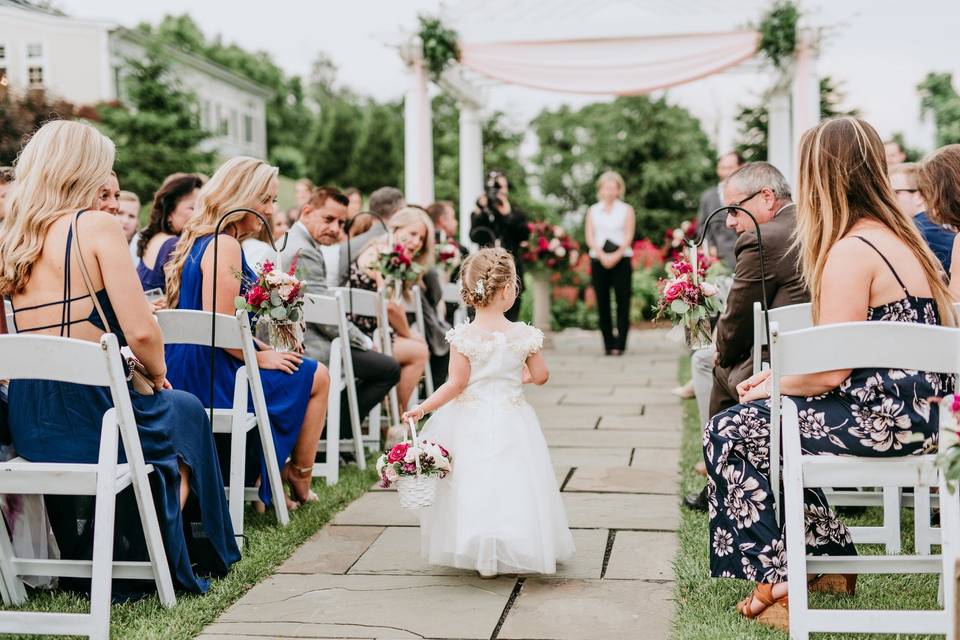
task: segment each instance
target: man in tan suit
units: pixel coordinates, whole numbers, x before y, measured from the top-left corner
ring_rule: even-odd
[[[753,162],[745,165],[727,179],[723,194],[724,205],[741,206],[752,214],[761,227],[767,302],[769,308],[809,302],[810,298],[800,276],[797,251],[792,246],[792,235],[796,226],[796,208],[792,201],[789,185],[779,170],[767,162]],[[716,327],[715,354],[709,416],[700,416],[703,423],[711,416],[739,402],[736,386],[752,374],[753,320],[753,305],[762,299],[759,246],[756,229],[751,219],[741,212],[728,211],[725,224],[738,234],[735,246],[736,266],[726,304]],[[705,492],[684,497],[684,504],[692,509],[706,510]]]

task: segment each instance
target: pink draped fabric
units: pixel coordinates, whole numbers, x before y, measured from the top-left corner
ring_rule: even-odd
[[[474,44],[460,42],[462,66],[484,75],[513,84],[552,91],[587,94],[637,95],[689,82],[715,73],[746,60],[755,53],[760,35],[752,30],[717,33],[649,36],[595,39],[491,43]]]

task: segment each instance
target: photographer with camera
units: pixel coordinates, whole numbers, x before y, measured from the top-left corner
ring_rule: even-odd
[[[471,224],[470,239],[481,247],[502,247],[513,255],[520,287],[515,303],[505,314],[509,320],[516,321],[519,316],[523,277],[523,265],[520,255],[520,244],[529,238],[530,232],[526,217],[522,211],[512,206],[509,200],[509,183],[505,175],[498,171],[491,171],[487,176],[484,193],[478,198],[476,208],[471,216]]]

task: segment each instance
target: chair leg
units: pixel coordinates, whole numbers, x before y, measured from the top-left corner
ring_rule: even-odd
[[[243,544],[244,524],[245,462],[246,446],[246,437],[247,431],[244,422],[245,414],[242,418],[234,417],[230,436],[230,469],[228,495],[228,506],[236,540],[239,546]]]
[[[901,533],[900,516],[901,500],[900,487],[883,487],[883,522],[886,550],[888,554],[894,555],[901,553]]]
[[[12,561],[15,556],[4,518],[0,514],[0,583],[0,592],[6,605],[20,605],[25,603],[27,599],[27,594],[22,582],[16,574]]]
[[[933,542],[933,529],[930,523],[931,514],[930,509],[930,487],[916,486],[913,497],[914,503],[915,552],[918,555],[929,555],[931,551],[931,545]]]
[[[95,500],[95,511],[90,600],[90,619],[88,631],[90,638],[107,640],[109,636],[112,579],[113,545],[116,495],[113,485],[113,476],[106,478],[107,474],[102,471],[98,474],[97,493]],[[150,534],[147,530],[147,523],[144,523],[144,533],[148,538]],[[150,510],[155,509],[151,503]]]
[[[325,474],[326,482],[328,486],[335,484],[339,481],[339,437],[341,405],[339,390],[334,391],[335,385],[331,384],[331,396],[329,400],[326,435],[326,464],[327,470]]]

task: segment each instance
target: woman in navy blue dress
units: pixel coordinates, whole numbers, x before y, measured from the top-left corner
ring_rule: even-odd
[[[188,221],[167,267],[167,303],[169,308],[210,310],[213,302],[211,283],[214,263],[213,234],[218,221],[226,212],[238,208],[249,208],[269,216],[275,205],[278,185],[276,168],[254,158],[236,157],[224,163],[200,191],[194,218]],[[280,353],[257,341],[257,358],[278,460],[281,465],[290,457],[281,474],[291,490],[290,509],[317,498],[310,488],[318,443],[324,425],[329,379],[326,367],[296,353]],[[240,242],[258,231],[261,223],[255,215],[239,213],[231,215],[221,227],[217,257],[217,312],[235,314],[234,299],[245,290],[239,274],[247,280],[255,276],[242,255]],[[169,345],[167,349],[167,362],[173,387],[189,391],[210,406],[210,351],[208,347],[189,345]],[[213,407],[231,408],[236,371],[243,364],[240,351],[217,350]],[[260,493],[263,502],[269,504],[272,498],[265,468],[261,460]]]
[[[183,589],[203,593],[209,583],[196,572],[223,575],[240,558],[229,516],[211,429],[200,401],[189,394],[172,390],[166,376],[162,337],[138,281],[122,229],[110,213],[82,210],[96,199],[97,188],[107,180],[115,156],[112,142],[89,125],[58,120],[43,126],[24,148],[18,159],[16,187],[8,200],[9,212],[0,235],[0,293],[11,297],[17,332],[62,336],[95,342],[108,330],[146,366],[156,391],[152,396],[130,392],[144,457],[155,468],[151,483],[165,549],[176,585]],[[14,380],[9,387],[9,421],[14,446],[20,456],[36,462],[97,463],[103,414],[113,405],[107,388],[37,380]],[[62,558],[90,559],[93,521],[90,500],[50,496],[46,502]],[[115,560],[145,560],[145,547],[134,504],[122,493],[118,505]],[[78,267],[80,256],[89,269],[95,295],[104,310],[105,323],[97,313]],[[70,228],[74,215],[77,219],[77,237]]]
[[[141,232],[137,245],[137,256],[141,259],[137,266],[137,272],[145,291],[159,288],[165,292],[166,288],[164,267],[172,254],[184,226],[194,215],[196,200],[203,181],[199,176],[192,174],[174,174],[166,178],[154,197],[150,220],[146,228]]]
[[[940,275],[941,267],[910,220],[900,213],[886,173],[883,144],[872,126],[857,118],[845,117],[824,121],[802,137],[797,215],[803,274],[811,289],[815,325],[859,321],[887,321],[956,326],[951,297]],[[740,578],[759,583],[753,593],[736,607],[742,615],[785,630],[787,623],[787,571],[784,533],[774,517],[773,488],[769,482],[770,372],[765,370],[738,385],[741,403],[712,417],[704,431],[704,453],[709,477],[708,502],[712,576]],[[927,400],[952,387],[950,377],[920,371],[856,369],[783,377],[780,389],[798,405],[801,448],[809,454],[891,457],[923,454],[937,451],[938,407]],[[849,530],[834,514],[820,490],[805,491],[806,546],[808,554],[851,555],[856,553]],[[827,576],[811,582],[811,590],[853,590],[856,576]]]

